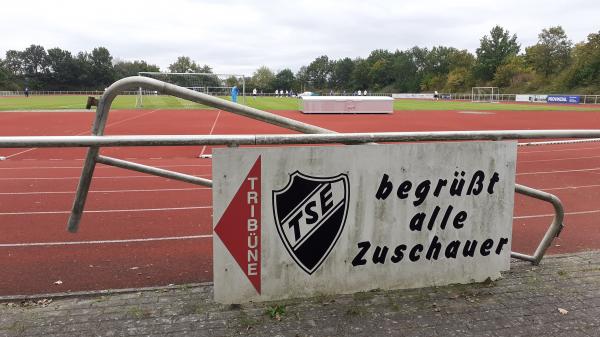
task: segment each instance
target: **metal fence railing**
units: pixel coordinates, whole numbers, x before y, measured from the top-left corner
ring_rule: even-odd
[[[574,138],[600,138],[600,130],[533,130],[418,132],[368,133],[339,133],[260,110],[245,106],[156,80],[142,77],[131,77],[117,81],[105,91],[99,101],[91,136],[74,136],[0,137],[0,148],[57,147],[89,147],[82,171],[68,224],[69,231],[76,232],[82,216],[95,165],[99,163],[205,186],[212,186],[212,180],[123,160],[99,155],[100,148],[110,146],[178,146],[201,145],[224,145],[228,146],[249,145],[320,144],[334,143],[349,144],[360,144],[378,142],[406,142],[452,140],[484,140]],[[205,105],[300,132],[305,134],[256,135],[224,135],[118,136],[103,136],[111,104],[118,94],[141,87],[154,90]],[[560,200],[554,195],[528,187],[516,184],[515,192],[551,203],[554,208],[555,216],[544,237],[533,255],[511,252],[512,257],[538,264],[553,241],[562,230],[564,212]]]
[[[29,96],[51,96],[66,95],[95,96],[99,96],[105,92],[101,90],[93,90],[71,91],[66,90],[62,91],[52,91],[48,90],[48,91],[35,90],[33,91],[29,91]],[[0,91],[0,97],[5,96],[25,96],[24,91]],[[137,91],[131,90],[120,93],[126,95],[137,95]]]
[[[29,95],[34,96],[70,95],[100,96],[105,92],[101,90],[85,90],[79,91],[57,90],[48,90],[46,91],[40,90],[29,91]],[[442,99],[457,100],[472,101],[472,93],[441,93],[439,94]],[[564,95],[579,96],[581,104],[600,104],[600,95],[588,95],[566,94]],[[517,94],[494,94],[494,98],[497,98],[501,102],[515,102]],[[353,96],[357,94],[354,92],[350,92],[337,91],[333,92],[323,92],[318,94],[325,96],[340,96],[338,95]],[[23,96],[25,95],[23,91],[0,91],[0,97],[7,96]],[[395,93],[369,92],[368,96],[391,96]],[[258,96],[271,97],[282,97],[282,95],[269,92],[265,92],[263,93],[259,93]],[[121,95],[138,95],[139,91],[132,89],[120,92]],[[286,95],[289,97],[294,97],[301,93],[295,93]],[[229,92],[222,92],[221,95],[227,96]],[[157,94],[163,94],[161,91]]]

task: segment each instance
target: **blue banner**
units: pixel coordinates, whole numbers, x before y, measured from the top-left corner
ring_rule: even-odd
[[[559,95],[548,95],[547,98],[547,103],[553,104],[557,103],[562,104],[579,104],[580,102],[580,96]]]

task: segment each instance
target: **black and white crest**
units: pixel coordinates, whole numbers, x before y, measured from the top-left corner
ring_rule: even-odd
[[[289,254],[304,271],[311,274],[323,263],[333,248],[343,230],[348,211],[349,197],[349,180],[347,174],[341,174],[331,177],[312,177],[297,171],[290,176],[290,180],[284,188],[280,190],[273,191],[273,211],[278,233]]]

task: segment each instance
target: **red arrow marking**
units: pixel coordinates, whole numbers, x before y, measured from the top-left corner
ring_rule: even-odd
[[[259,294],[261,293],[261,158],[259,156],[214,229],[214,231],[219,237],[241,268]]]

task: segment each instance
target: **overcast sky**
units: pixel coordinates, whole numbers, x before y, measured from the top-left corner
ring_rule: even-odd
[[[90,1],[11,0],[3,3],[0,24],[0,59],[11,49],[22,50],[32,44],[43,45],[46,49],[57,47],[74,52],[89,51],[98,46],[105,46],[117,60],[143,60],[157,65],[164,71],[179,56],[188,56],[201,65],[209,64],[215,73],[232,73],[250,75],[260,66],[265,65],[275,71],[290,68],[295,71],[321,55],[336,59],[344,57],[366,57],[373,49],[404,50],[413,46],[428,47],[439,45],[450,46],[474,52],[482,36],[488,34],[492,27],[497,24],[517,35],[522,48],[536,43],[538,35],[543,28],[561,25],[573,42],[584,41],[588,34],[600,32],[600,0],[551,0],[439,1],[429,0],[409,1],[403,0],[283,1],[173,0],[153,1],[114,0]]]

